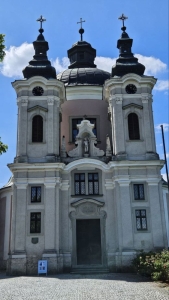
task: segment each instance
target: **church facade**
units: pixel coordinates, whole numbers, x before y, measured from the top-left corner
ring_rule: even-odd
[[[117,43],[119,57],[112,69],[111,74],[97,68],[94,62],[96,51],[90,44],[82,40],[77,42],[67,51],[70,62],[69,68],[56,76],[56,71],[51,65],[47,57],[48,44],[44,39],[42,26],[34,43],[35,55],[23,71],[24,79],[12,83],[17,95],[18,115],[17,144],[17,152],[13,163],[8,165],[13,175],[11,184],[1,191],[1,198],[5,199],[5,191],[9,198],[8,208],[9,214],[9,219],[7,227],[9,231],[8,238],[7,273],[11,275],[30,274],[37,274],[37,264],[40,259],[48,260],[48,273],[96,271],[103,272],[121,270],[128,267],[135,254],[141,250],[145,251],[162,249],[168,247],[161,177],[160,171],[164,163],[159,157],[156,151],[152,106],[152,90],[156,82],[155,77],[143,75],[145,68],[132,53],[132,41],[126,32],[126,28],[123,24],[121,37]]]

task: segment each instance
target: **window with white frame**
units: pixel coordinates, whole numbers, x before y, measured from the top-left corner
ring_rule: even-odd
[[[98,195],[99,193],[99,173],[93,172],[89,172],[91,173],[75,173],[74,176],[74,194],[77,195]]]

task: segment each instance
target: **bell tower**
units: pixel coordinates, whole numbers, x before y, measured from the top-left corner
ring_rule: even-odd
[[[65,92],[63,83],[62,83],[56,79],[56,72],[54,66],[53,68],[47,56],[48,46],[48,42],[46,42],[43,33],[42,23],[46,20],[41,16],[38,20],[40,24],[39,34],[37,38],[33,43],[35,54],[29,64],[23,71],[24,80],[16,80],[12,84],[17,94],[18,114],[17,154],[14,162],[40,162],[57,161],[60,154],[59,137],[59,130],[60,108],[65,99]]]
[[[104,95],[109,104],[109,110],[111,114],[112,135],[113,153],[115,159],[124,160],[135,160],[158,159],[156,152],[152,107],[152,90],[156,82],[155,77],[144,75],[145,66],[138,62],[138,59],[134,57],[131,49],[133,40],[130,38],[126,32],[126,28],[124,25],[124,20],[128,18],[123,15],[120,18],[123,22],[121,38],[117,41],[117,47],[119,50],[119,58],[116,60],[116,64],[112,67],[112,78],[105,82]]]

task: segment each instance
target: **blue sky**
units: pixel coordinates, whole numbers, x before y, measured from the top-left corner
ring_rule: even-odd
[[[107,0],[88,0],[82,1],[74,0],[56,1],[50,0],[46,1],[42,0],[23,0],[10,0],[1,2],[0,19],[0,32],[5,34],[6,54],[5,60],[0,66],[0,87],[1,95],[0,99],[1,103],[0,110],[0,135],[3,142],[8,144],[9,148],[7,153],[0,156],[0,187],[4,185],[8,180],[10,176],[10,172],[6,165],[12,162],[16,154],[16,137],[17,113],[16,96],[11,84],[15,79],[22,78],[22,74],[21,70],[25,67],[33,55],[33,51],[31,43],[35,40],[38,34],[39,25],[36,21],[41,14],[48,20],[44,23],[44,35],[49,44],[48,57],[56,68],[57,73],[67,68],[68,63],[67,56],[67,51],[74,43],[80,39],[77,22],[81,17],[85,20],[84,27],[85,31],[83,39],[90,43],[97,51],[96,63],[99,68],[104,69],[110,72],[115,60],[118,56],[117,41],[121,34],[121,22],[117,18],[123,13],[129,18],[126,22],[127,32],[133,40],[133,46],[132,50],[139,59],[140,62],[146,65],[146,70],[145,74],[159,78],[153,93],[153,107],[156,136],[157,151],[163,159],[162,139],[159,124],[164,124],[167,154],[169,157],[169,104],[168,87],[169,31],[168,0],[159,1],[157,0],[123,0],[119,1]],[[164,167],[161,173],[165,173]]]

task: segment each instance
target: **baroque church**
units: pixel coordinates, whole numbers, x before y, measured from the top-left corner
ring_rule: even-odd
[[[81,38],[67,51],[70,62],[68,69],[57,75],[47,56],[48,42],[44,39],[42,24],[43,18],[38,19],[41,23],[38,37],[33,43],[35,54],[23,71],[23,79],[14,81],[12,85],[16,92],[18,109],[17,152],[13,162],[8,165],[13,177],[0,191],[0,265],[7,268],[7,274],[14,275],[37,274],[38,260],[48,260],[48,273],[52,274],[64,272],[105,272],[123,270],[129,266],[135,254],[142,250],[147,251],[168,248],[168,220],[166,216],[160,171],[164,164],[156,152],[152,105],[152,91],[156,81],[155,77],[144,75],[145,68],[132,53],[132,40],[127,33],[124,24],[125,18],[122,14],[123,27],[121,36],[117,42],[119,57],[110,72],[98,69],[94,62],[97,51],[87,42],[82,40],[84,31],[82,25],[79,31]]]

